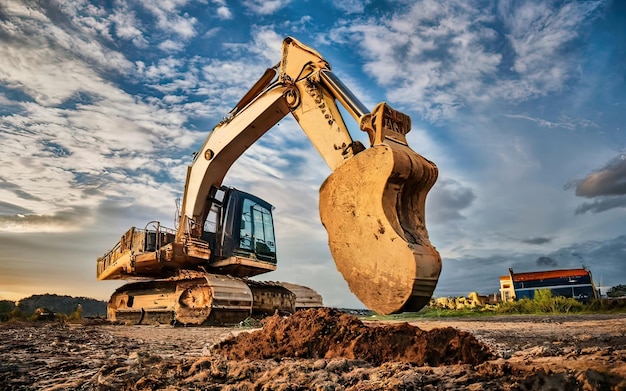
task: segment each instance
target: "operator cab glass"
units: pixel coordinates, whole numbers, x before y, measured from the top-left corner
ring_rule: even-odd
[[[236,257],[245,258],[247,267],[258,268],[260,272],[266,272],[270,269],[274,271],[276,263],[276,246],[272,214],[272,205],[254,195],[231,188],[221,187],[210,200],[210,207],[207,211],[202,238],[207,241],[213,250],[211,260],[212,265],[224,265],[229,262],[241,262],[242,260],[232,259],[226,263],[221,261]],[[255,262],[259,262],[258,266],[250,266]],[[220,191],[224,194],[219,198]]]
[[[272,205],[261,199],[251,194],[227,187],[213,188],[207,202],[208,202],[201,240],[206,241],[211,251],[211,257],[208,266],[218,268],[221,274],[228,274],[235,277],[249,277],[275,270],[277,262],[276,255],[276,246],[272,214]]]
[[[241,220],[239,232],[239,249],[248,252],[255,253],[258,259],[272,262],[276,262],[276,250],[273,223],[271,211],[268,205],[264,205],[249,198],[244,198],[241,211]]]

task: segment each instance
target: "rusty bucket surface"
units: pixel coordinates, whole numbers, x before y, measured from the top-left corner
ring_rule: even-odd
[[[329,236],[329,245],[338,270],[342,273],[352,292],[370,309],[380,314],[417,311],[429,302],[436,285],[441,269],[441,257],[429,241],[424,218],[425,201],[427,193],[436,181],[438,172],[434,164],[401,143],[389,142],[364,150],[335,170],[322,185],[320,191],[320,216]]]

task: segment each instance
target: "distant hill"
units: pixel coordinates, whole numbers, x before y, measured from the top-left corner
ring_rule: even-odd
[[[44,294],[42,295],[33,295],[27,298],[21,299],[18,303],[17,307],[25,313],[29,314],[34,312],[38,307],[44,307],[56,313],[72,314],[80,303],[82,307],[82,316],[106,316],[106,302],[90,298],[80,297],[65,296],[53,294]]]

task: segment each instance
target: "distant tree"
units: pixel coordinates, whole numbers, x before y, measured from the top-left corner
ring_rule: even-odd
[[[550,289],[540,289],[535,291],[533,299],[525,298],[518,301],[500,303],[497,309],[498,312],[507,313],[537,314],[554,313],[552,314],[563,313],[577,312],[583,309],[583,304],[572,298],[567,298],[560,296],[554,297]]]
[[[8,312],[8,320],[24,320],[28,317],[27,316],[19,307],[15,307],[9,314]]]
[[[535,301],[540,302],[546,302],[550,301],[553,297],[552,291],[549,289],[537,289],[539,290],[535,290],[534,299]]]
[[[32,314],[37,308],[44,307],[58,314],[63,314],[70,315],[76,312],[78,305],[81,306],[80,314],[75,314],[82,316],[93,316],[106,314],[106,302],[88,298],[82,297],[62,296],[54,294],[46,294],[42,295],[34,295],[19,301],[18,307],[25,313]]]
[[[14,302],[13,301],[5,300],[0,300],[0,313],[8,313],[14,310],[16,306]]]
[[[617,285],[607,290],[607,296],[610,297],[621,297],[626,296],[626,285],[621,284],[623,285]]]
[[[81,304],[78,304],[75,310],[72,314],[68,315],[70,320],[79,321],[82,319],[82,315],[83,309]]]

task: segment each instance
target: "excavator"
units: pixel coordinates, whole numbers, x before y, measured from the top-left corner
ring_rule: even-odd
[[[317,51],[288,36],[283,42],[281,60],[260,78],[221,122],[213,128],[188,168],[176,229],[166,228],[156,221],[149,222],[144,229],[132,227],[111,250],[97,260],[97,279],[102,280],[132,280],[113,292],[108,304],[107,317],[114,321],[192,325],[234,324],[256,315],[293,312],[300,308],[323,306],[321,296],[311,288],[295,284],[258,281],[250,278],[276,269],[277,264],[272,205],[253,195],[222,184],[223,180],[232,164],[256,141],[288,114],[292,115],[332,172],[321,186],[319,194],[320,219],[327,232],[331,256],[350,289],[367,308],[380,314],[417,311],[429,302],[441,272],[441,257],[429,240],[425,222],[425,200],[438,175],[437,166],[411,149],[405,137],[412,127],[410,117],[381,102],[370,112],[331,70],[330,65]],[[338,105],[353,118],[370,139],[367,147],[351,137]]]

